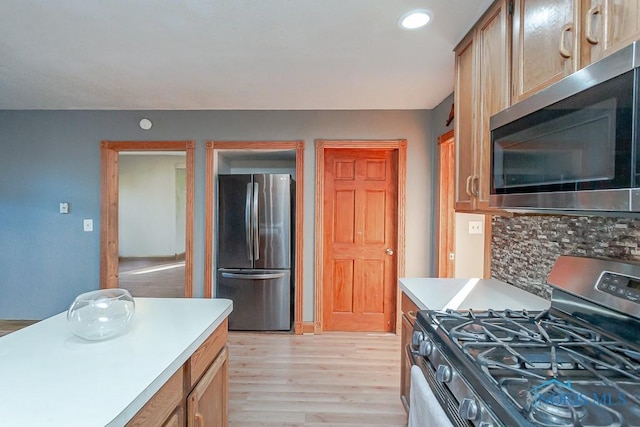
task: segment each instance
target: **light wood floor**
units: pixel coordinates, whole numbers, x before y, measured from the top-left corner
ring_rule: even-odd
[[[185,269],[185,264],[184,260],[158,259],[119,259],[119,287],[126,289],[135,297],[184,297]]]
[[[366,426],[407,426],[406,415],[399,398],[400,368],[400,337],[388,334],[338,333],[299,336],[279,334],[262,334],[231,332],[229,336],[229,427],[276,426],[339,426],[343,427]]]

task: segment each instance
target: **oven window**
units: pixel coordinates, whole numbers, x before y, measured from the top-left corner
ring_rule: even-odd
[[[631,183],[631,122],[633,75],[631,71],[492,131],[492,193],[499,194],[553,191],[567,191],[629,187]]]

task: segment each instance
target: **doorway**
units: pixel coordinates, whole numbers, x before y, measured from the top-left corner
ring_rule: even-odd
[[[346,331],[395,332],[399,324],[399,290],[396,279],[404,274],[404,211],[406,164],[406,140],[378,141],[340,141],[318,140],[316,146],[316,244],[315,318],[314,333],[321,333],[325,330]]]
[[[213,297],[214,291],[213,279],[214,275],[214,223],[215,187],[217,174],[220,173],[219,153],[228,153],[261,154],[268,155],[285,151],[294,153],[295,159],[295,178],[296,182],[295,207],[294,213],[295,217],[294,244],[294,311],[293,328],[295,334],[303,334],[303,245],[304,179],[304,141],[209,141],[206,145],[205,209],[205,241],[204,256],[205,260],[204,289],[204,297],[209,298]]]
[[[102,141],[101,146],[101,254],[100,288],[114,288],[121,287],[120,278],[120,222],[124,226],[131,225],[125,219],[121,219],[120,205],[121,201],[120,184],[121,154],[135,153],[146,155],[153,154],[184,153],[184,162],[176,166],[171,178],[177,185],[182,181],[184,186],[184,195],[180,196],[176,193],[169,194],[168,198],[175,198],[175,205],[182,204],[184,208],[184,216],[176,215],[173,210],[169,219],[177,227],[184,227],[184,231],[180,230],[168,238],[175,243],[174,263],[168,263],[164,260],[156,260],[163,263],[163,267],[153,266],[148,263],[138,266],[133,273],[142,274],[160,274],[165,271],[175,276],[176,272],[183,272],[184,280],[183,291],[180,296],[191,297],[193,293],[192,277],[193,265],[193,199],[194,177],[194,141]],[[165,294],[164,290],[158,289],[149,294],[155,296],[177,296]],[[136,286],[136,279],[133,279],[132,286]],[[183,235],[183,241],[177,242]]]
[[[452,130],[438,137],[438,147],[439,151],[438,160],[438,201],[436,209],[436,217],[438,222],[437,229],[438,234],[437,241],[438,249],[436,253],[437,259],[437,276],[441,278],[452,278],[455,274],[455,247],[454,232],[456,225],[455,202],[455,154],[454,131]]]

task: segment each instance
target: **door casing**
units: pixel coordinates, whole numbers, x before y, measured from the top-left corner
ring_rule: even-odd
[[[407,141],[403,139],[393,140],[331,140],[317,139],[316,143],[315,224],[315,281],[314,334],[321,334],[323,330],[322,314],[323,310],[323,293],[324,273],[323,269],[324,251],[323,237],[324,231],[324,181],[325,177],[324,162],[326,149],[391,149],[397,151],[398,166],[397,170],[398,196],[397,205],[398,209],[397,216],[397,260],[396,271],[397,277],[403,277],[405,268],[405,217],[406,185],[406,153]],[[394,330],[398,333],[401,323],[401,292],[398,286],[396,292],[396,320]]]
[[[204,298],[211,298],[213,294],[213,260],[214,222],[214,193],[216,172],[216,150],[238,150],[264,152],[272,151],[295,150],[296,165],[295,226],[294,237],[295,241],[294,312],[294,334],[303,334],[303,248],[304,178],[304,141],[207,141],[206,146],[205,208],[205,239],[204,262],[205,266],[204,281]]]
[[[191,141],[101,141],[101,205],[100,274],[100,288],[118,288],[118,177],[119,173],[118,162],[118,156],[121,151],[186,151],[186,220],[185,243],[185,282],[184,297],[193,297],[193,222],[194,200],[194,159],[195,143]]]

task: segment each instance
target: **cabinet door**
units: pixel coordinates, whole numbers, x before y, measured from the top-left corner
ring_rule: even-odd
[[[197,384],[187,398],[187,427],[218,427],[227,426],[228,373],[228,350],[225,346],[220,353],[210,366]]]
[[[471,190],[471,185],[475,175],[475,154],[474,149],[475,145],[474,130],[476,97],[475,96],[475,50],[473,33],[459,44],[456,50],[454,107],[455,133],[456,181],[455,210],[468,211],[475,209],[475,198]]]
[[[406,353],[406,346],[411,342],[413,325],[407,314],[402,315],[401,355],[401,382],[400,386],[401,394],[401,400],[405,408],[408,412],[410,399],[409,398],[411,378],[411,363]]]
[[[588,0],[584,2],[589,6],[582,11],[584,20],[582,44],[581,65],[585,66],[623,47],[632,41],[640,38],[640,0]]]
[[[508,25],[508,9],[507,0],[496,2],[478,24],[476,38],[478,78],[478,88],[477,101],[479,106],[476,135],[476,175],[479,177],[472,182],[472,191],[477,194],[478,199],[476,209],[486,211],[490,210],[489,205],[491,149],[490,124],[490,117],[506,108],[509,104],[510,73]]]
[[[572,73],[577,70],[578,63],[576,57],[578,53],[577,36],[579,30],[578,9],[578,0],[515,0],[514,5],[513,30],[513,103],[523,99]]]

